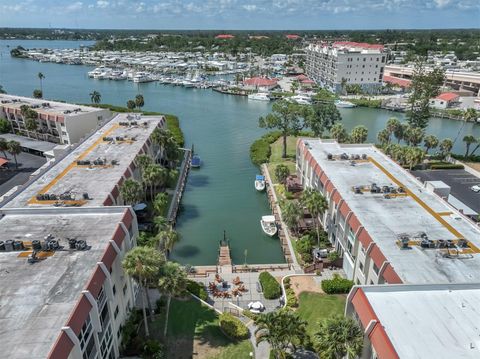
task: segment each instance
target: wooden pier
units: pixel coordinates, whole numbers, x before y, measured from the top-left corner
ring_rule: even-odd
[[[230,251],[229,243],[224,232],[224,239],[220,241],[218,256],[217,267],[218,265],[218,272],[223,273],[231,273],[233,272],[233,268]]]
[[[191,164],[192,150],[188,149],[184,149],[185,153],[183,162],[180,170],[179,177],[168,212],[167,217],[168,222],[174,227],[176,223],[176,219],[180,203],[185,187],[187,177]]]

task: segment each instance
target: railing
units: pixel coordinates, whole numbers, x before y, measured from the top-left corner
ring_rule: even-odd
[[[176,218],[178,211],[182,195],[185,188],[186,180],[191,164],[191,160],[192,152],[190,149],[184,149],[185,152],[180,171],[179,177],[168,212],[167,219],[174,227],[177,219]]]

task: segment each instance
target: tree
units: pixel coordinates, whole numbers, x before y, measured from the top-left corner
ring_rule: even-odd
[[[408,126],[405,131],[404,134],[404,138],[408,145],[417,146],[422,142],[424,135],[424,131],[422,128],[416,127]]]
[[[398,132],[398,131],[401,126],[401,124],[399,120],[395,117],[392,117],[388,119],[386,126],[386,129],[390,135],[394,134],[392,135],[396,136],[395,133]],[[390,142],[390,137],[389,135],[389,141],[387,142]]]
[[[43,96],[43,92],[41,90],[37,89],[36,88],[33,92],[33,97],[37,99],[41,99]]]
[[[0,119],[0,133],[8,133],[10,131],[11,127],[10,122],[8,120],[4,119]]]
[[[480,148],[480,136],[478,139],[477,137],[477,141],[476,139],[477,144],[472,150],[470,153],[470,156],[473,156],[476,151]]]
[[[120,192],[125,203],[129,205],[133,205],[139,201],[143,198],[143,190],[142,186],[138,181],[131,179],[126,179],[123,183],[120,189]]]
[[[5,89],[4,89],[2,85],[0,85],[0,94],[6,94],[7,93]]]
[[[146,314],[145,299],[147,299],[149,303],[149,307],[151,307],[148,292],[148,285],[157,279],[161,269],[164,264],[164,259],[160,252],[153,248],[149,247],[140,247],[142,246],[134,248],[128,252],[122,262],[122,266],[126,274],[134,278],[143,290],[143,295],[142,306],[146,336],[149,337],[149,331]],[[150,309],[150,314],[152,313]]]
[[[428,153],[430,149],[434,149],[438,147],[439,141],[439,139],[434,135],[426,135],[424,139],[424,143],[425,149],[426,147],[425,153]]]
[[[127,108],[131,110],[134,110],[136,106],[136,104],[134,100],[128,100],[127,103]]]
[[[145,104],[143,95],[139,94],[137,95],[136,95],[135,99],[135,103],[136,107],[137,107],[141,110],[144,105]]]
[[[393,134],[397,140],[397,143],[401,143],[400,142],[404,137],[406,130],[408,127],[408,123],[404,123],[399,123],[399,126],[395,128]]]
[[[143,181],[146,185],[149,190],[150,195],[150,199],[153,199],[158,185],[165,186],[166,180],[168,174],[166,169],[157,164],[152,164],[147,166],[143,173]]]
[[[31,118],[27,118],[25,121],[25,126],[26,130],[30,132],[35,132],[35,134],[38,128],[38,125],[36,119]],[[35,135],[36,137],[38,136],[36,135]]]
[[[278,181],[283,184],[285,184],[287,179],[290,174],[290,170],[289,169],[286,165],[280,164],[275,167],[275,176]]]
[[[328,208],[328,203],[326,199],[320,192],[312,188],[308,188],[302,192],[300,201],[303,206],[309,211],[313,218],[316,227],[317,239],[318,247],[320,244],[320,223],[319,216],[324,214],[324,213]]]
[[[440,151],[444,159],[450,152],[453,147],[453,142],[450,138],[446,138],[442,140],[439,146]]]
[[[344,95],[346,95],[346,88],[347,82],[348,80],[346,78],[342,77],[340,85],[341,85],[341,93]]]
[[[333,102],[329,101],[330,102],[318,102],[312,106],[307,108],[308,114],[305,116],[306,120],[306,125],[311,129],[315,136],[321,137],[324,131],[330,131],[330,130],[334,124],[342,120],[341,114]]]
[[[283,219],[289,228],[293,228],[296,232],[297,228],[299,219],[303,216],[303,211],[298,201],[293,200],[291,201],[285,201],[282,205],[282,215]]]
[[[158,215],[153,218],[153,221],[155,228],[156,231],[159,232],[164,230],[167,229],[169,224],[166,218],[160,215]]]
[[[43,80],[45,77],[43,73],[41,72],[39,72],[37,76],[39,78],[40,84],[40,91],[43,95]]]
[[[175,244],[180,241],[181,238],[179,233],[171,228],[168,228],[168,229],[160,231],[157,235],[155,240],[156,240],[160,248],[164,253],[166,258],[168,258],[171,251],[172,251]]]
[[[21,153],[22,150],[19,142],[12,140],[10,142],[9,140],[7,144],[8,148],[8,152],[14,157],[15,165],[16,169],[18,169],[17,155]]]
[[[364,338],[363,333],[359,325],[352,318],[339,316],[339,315],[323,319],[319,324],[319,329],[314,335],[314,345],[315,349],[322,359],[339,359],[347,356],[350,358],[355,358],[361,355],[363,348],[363,344]]]
[[[332,138],[334,138],[337,142],[342,143],[347,142],[348,140],[348,135],[344,126],[340,123],[335,123],[330,130],[330,134]]]
[[[301,118],[302,114],[302,106],[282,100],[273,104],[271,113],[264,117],[259,117],[259,124],[260,128],[275,129],[281,130],[283,141],[282,159],[287,157],[287,135],[297,135],[298,133],[303,127]]]
[[[425,129],[427,127],[430,116],[430,99],[438,96],[440,92],[440,88],[444,82],[445,78],[445,71],[441,67],[436,67],[431,70],[426,70],[424,64],[421,60],[417,60],[413,73],[410,89],[412,90],[408,100],[409,108],[407,112],[407,120],[410,125],[415,128]]]
[[[4,140],[6,139],[0,137],[0,150],[3,154],[3,156],[6,160],[8,158],[6,154],[6,153],[8,150],[9,149],[7,140]]]
[[[186,290],[187,282],[187,275],[185,271],[176,263],[171,262],[167,262],[163,267],[161,273],[158,283],[158,287],[161,292],[167,296],[167,302],[166,315],[164,329],[164,338],[166,338],[168,328],[169,310],[171,300],[172,296],[177,296],[182,294]]]
[[[390,141],[390,133],[387,128],[383,129],[377,134],[377,139],[380,143],[382,145],[387,145]]]
[[[283,309],[259,315],[255,320],[256,327],[255,333],[257,347],[261,342],[266,341],[271,345],[275,358],[286,359],[287,355],[286,351],[291,347],[295,350],[296,347],[305,343],[307,337],[306,330],[306,322],[300,319],[298,315],[288,310]]]
[[[465,112],[464,117],[465,121],[470,122],[476,122],[479,117],[478,111],[473,108],[468,108]]]
[[[423,161],[425,155],[424,151],[417,147],[410,147],[406,149],[405,154],[405,161],[408,166],[411,171],[414,166],[415,166],[419,164]]]
[[[95,90],[89,94],[90,98],[92,103],[99,104],[101,101],[101,93]]]
[[[463,137],[463,142],[465,142],[466,148],[465,157],[468,157],[469,155],[470,147],[472,144],[477,142],[477,139],[472,135],[467,135]]]
[[[350,135],[350,139],[352,143],[363,143],[367,140],[368,134],[368,130],[365,126],[361,125],[357,126],[355,126],[352,130]]]
[[[152,204],[153,208],[154,214],[158,216],[164,214],[166,207],[168,203],[168,194],[164,192],[156,194],[155,198]]]

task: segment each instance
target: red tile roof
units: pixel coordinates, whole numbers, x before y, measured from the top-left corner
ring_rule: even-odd
[[[288,34],[286,35],[285,35],[287,39],[296,39],[300,38],[300,36],[296,34]]]
[[[452,101],[458,98],[459,96],[459,95],[454,93],[448,92],[447,93],[443,93],[436,97],[436,99],[442,100],[448,102]]]
[[[380,44],[374,44],[362,43],[346,41],[338,41],[333,43],[334,48],[335,47],[352,47],[368,49],[372,49],[383,50],[384,46]]]
[[[391,85],[396,85],[401,87],[406,88],[410,87],[411,83],[411,80],[400,78],[392,76],[384,75],[383,78],[383,82],[393,84]]]
[[[0,167],[1,167],[9,162],[7,159],[0,157]]]
[[[295,76],[295,79],[299,81],[302,81],[309,78],[306,75],[302,74]]]
[[[270,79],[263,77],[252,77],[254,78],[249,78],[244,80],[243,83],[244,85],[255,86],[272,86],[276,85],[278,80],[276,79]]]
[[[220,34],[215,37],[217,39],[230,39],[235,37],[234,35],[228,34]]]

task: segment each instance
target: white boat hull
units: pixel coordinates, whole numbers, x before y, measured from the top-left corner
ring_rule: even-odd
[[[276,235],[278,230],[277,226],[275,222],[275,218],[272,216],[263,216],[260,222],[263,232],[267,235],[271,237],[272,237]]]
[[[265,190],[265,181],[263,181],[255,180],[255,189],[260,192]]]

